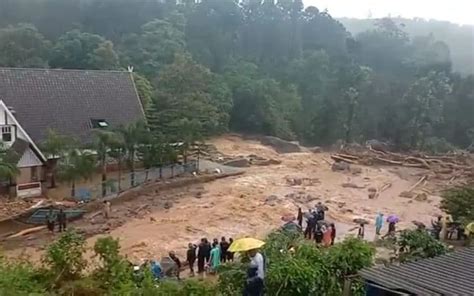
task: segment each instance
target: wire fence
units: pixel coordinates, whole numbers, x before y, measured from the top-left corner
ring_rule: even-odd
[[[161,180],[171,179],[185,174],[195,172],[198,168],[198,161],[191,161],[185,164],[175,164],[161,167],[135,171],[133,174],[129,172],[121,174],[120,178],[110,178],[105,183],[105,196],[103,193],[104,188],[103,188],[102,184],[91,186],[85,186],[81,187],[76,190],[75,199],[85,202],[92,200],[105,198],[106,199],[112,199],[116,197],[121,193],[144,184],[154,182]]]

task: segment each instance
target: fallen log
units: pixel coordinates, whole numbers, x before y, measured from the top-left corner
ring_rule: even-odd
[[[331,155],[331,158],[335,161],[337,162],[342,161],[352,164],[355,164],[358,163],[353,160],[349,159],[336,155]]]
[[[408,192],[411,192],[412,191],[419,185],[424,181],[427,179],[427,175],[424,176],[409,189]]]
[[[349,159],[354,160],[358,160],[359,158],[360,157],[346,154],[342,154],[338,153],[339,154],[335,154],[340,157]]]
[[[323,160],[324,161],[330,165],[331,167],[332,163],[330,161],[325,158],[322,158]]]
[[[445,169],[440,169],[435,171],[434,173],[437,174],[451,174],[453,173],[453,169],[449,168]]]
[[[392,183],[386,183],[386,185],[385,183],[379,191],[380,193],[385,191],[391,187],[392,187]]]
[[[426,160],[420,158],[414,157],[406,157],[404,161],[405,163],[409,163],[410,161],[420,163],[424,168],[429,169],[431,168],[429,164],[428,164]]]
[[[369,149],[370,151],[375,153],[377,154],[386,155],[386,153],[382,151],[373,149],[373,148],[370,144]]]
[[[9,236],[8,239],[15,238],[29,234],[40,231],[47,228],[46,227],[44,224],[43,226],[39,226],[31,228],[26,229],[19,232],[15,234]]]
[[[375,157],[375,159],[380,161],[386,163],[394,165],[398,165],[402,166],[403,164],[403,162],[399,161],[395,161],[379,157]]]
[[[98,216],[102,214],[104,212],[102,211],[98,211],[96,212],[89,217],[88,219],[93,219]]]

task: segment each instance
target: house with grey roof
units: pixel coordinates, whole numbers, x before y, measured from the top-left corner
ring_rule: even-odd
[[[366,296],[395,296],[399,295],[442,296],[463,296],[474,295],[474,248],[465,248],[445,255],[397,265],[392,265],[384,267],[375,267],[361,270],[359,274],[366,283]]]
[[[40,148],[42,142],[46,140],[48,130],[54,130],[57,134],[74,137],[83,143],[91,142],[94,129],[125,125],[144,119],[144,111],[137,93],[131,72],[125,71],[68,70],[58,69],[42,69],[0,68],[0,140],[4,146],[9,147],[18,154],[18,166],[20,173],[15,180],[11,180],[11,184],[15,189],[17,196],[32,196],[41,194],[43,188],[42,183],[46,181],[48,177],[47,163],[49,156],[42,152]]]

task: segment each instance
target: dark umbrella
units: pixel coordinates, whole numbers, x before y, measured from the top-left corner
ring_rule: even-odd
[[[357,218],[353,220],[354,223],[359,224],[370,224],[368,223],[370,222],[365,219],[361,218]]]

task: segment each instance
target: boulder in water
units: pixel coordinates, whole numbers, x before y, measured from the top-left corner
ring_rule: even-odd
[[[332,166],[332,171],[349,171],[350,169],[350,164],[343,161],[339,162],[335,162]]]
[[[249,167],[249,160],[245,158],[237,158],[239,159],[235,159],[225,162],[224,165],[234,167]]]
[[[271,146],[276,152],[281,153],[292,153],[301,152],[301,147],[296,143],[284,140],[281,139],[276,137],[271,136],[267,136],[265,137],[264,137],[260,140],[263,145]]]

